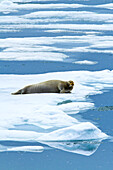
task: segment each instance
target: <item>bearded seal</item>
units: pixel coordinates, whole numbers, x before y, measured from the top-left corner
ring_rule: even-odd
[[[74,84],[75,83],[71,80],[69,81],[53,80],[49,80],[44,82],[39,83],[26,86],[23,88],[14,93],[10,93],[13,95],[24,94],[39,93],[70,93],[73,88]]]

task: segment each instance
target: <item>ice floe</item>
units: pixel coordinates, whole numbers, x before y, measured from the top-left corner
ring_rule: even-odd
[[[112,13],[101,12],[101,9],[98,13],[98,8],[103,7],[108,8],[113,6],[112,3],[108,4],[94,5],[85,5],[79,2],[79,1],[71,3],[67,2],[61,2],[57,0],[55,4],[52,0],[43,0],[43,4],[41,0],[36,1],[30,0],[2,0],[0,3],[0,11],[2,14],[0,17],[0,27],[1,37],[5,35],[4,33],[10,32],[12,36],[16,31],[19,36],[24,36],[24,33],[27,32],[27,38],[0,39],[0,59],[5,60],[43,60],[62,61],[69,57],[69,53],[83,52],[86,53],[98,53],[113,54],[112,46],[113,42],[113,37],[108,34],[108,36],[96,36],[96,34],[102,34],[107,31],[112,33],[113,29],[113,17]],[[62,36],[56,37],[59,33],[63,34],[67,33],[69,35],[75,33],[73,36]],[[29,33],[31,33],[33,37],[35,36],[36,38],[29,38]],[[76,8],[80,8],[80,10],[76,10]],[[75,34],[80,36],[74,36]],[[37,37],[37,35],[42,37]],[[81,61],[82,63],[85,61]],[[97,8],[97,10],[94,9]]]
[[[75,118],[71,117],[70,114],[76,114],[80,112],[85,111],[94,107],[94,103],[89,101],[88,96],[103,93],[103,89],[108,89],[113,87],[113,71],[106,70],[102,71],[91,72],[87,71],[79,71],[63,72],[51,73],[36,75],[0,75],[0,92],[1,96],[0,101],[0,109],[1,107],[0,116],[0,140],[23,141],[36,141],[47,144],[49,146],[69,151],[69,152],[80,153],[86,155],[90,155],[96,150],[99,145],[101,140],[107,138],[107,135],[99,130],[96,126],[89,122],[81,122]],[[33,94],[13,96],[11,93],[26,85],[48,80],[49,79],[57,79],[68,80],[72,79],[75,83],[74,89],[71,94]],[[71,142],[71,147],[64,144],[67,140]],[[88,147],[90,144],[91,141],[92,152],[88,151]],[[72,145],[73,141],[77,141],[79,143]],[[93,139],[97,141],[97,144],[93,143]],[[83,144],[83,141],[87,141],[87,145]],[[87,152],[88,153],[84,152],[86,147]],[[81,148],[79,152],[77,148]],[[60,143],[57,142],[60,141]]]
[[[70,57],[69,52],[73,53],[77,52],[81,52],[88,53],[86,52],[95,53],[104,53],[113,54],[112,46],[113,42],[113,37],[111,36],[105,36],[89,35],[85,35],[83,36],[66,36],[46,37],[17,38],[12,38],[0,39],[0,48],[1,50],[0,55],[0,59],[3,60],[40,60],[63,61],[66,59]],[[72,61],[79,64],[88,64],[92,65],[98,63],[95,61],[90,61],[85,60],[81,61]]]
[[[74,114],[78,113],[82,111],[85,111],[94,107],[94,104],[93,103],[85,102],[76,102],[66,103],[65,101],[63,102],[67,104],[60,104],[59,107],[60,109],[69,114]]]
[[[32,18],[38,19],[43,18],[43,19],[47,18],[54,19],[56,18],[59,19],[59,22],[62,18],[62,20],[69,21],[69,20],[76,21],[80,20],[91,21],[96,21],[96,22],[98,21],[105,22],[109,20],[112,20],[113,19],[113,15],[111,14],[98,14],[94,12],[82,11],[37,11],[39,12],[35,12],[28,14],[27,14],[22,17],[26,18],[30,18],[34,19]]]
[[[84,61],[77,61],[73,63],[78,64],[83,64],[90,65],[94,65],[98,63],[94,61],[82,60]]]
[[[113,9],[113,3],[108,3],[108,4],[96,5],[96,7],[101,8]]]
[[[63,61],[63,59],[69,57],[66,55],[61,53],[47,52],[20,52],[22,53],[18,52],[19,53],[13,52],[9,52],[9,53],[7,52],[3,52],[5,53],[1,53],[1,59],[6,60],[11,60],[9,61],[14,60],[12,61],[16,60],[20,60],[18,61],[25,60],[41,60],[56,61]]]
[[[0,7],[1,5],[2,9],[0,9],[1,12],[5,12],[3,11],[7,10],[10,12],[17,12],[17,10],[22,9],[20,10],[25,9],[27,10],[32,9],[57,9],[72,8],[76,8],[83,7],[86,5],[78,4],[69,4],[63,3],[57,4],[59,3],[55,4],[53,3],[47,4],[35,4],[37,3],[31,4],[33,3],[29,4],[28,3],[26,4],[20,4],[14,3],[10,1],[3,1],[0,3]],[[7,9],[11,9],[9,10]]]
[[[17,12],[16,8],[15,10],[16,5],[17,4],[15,4],[9,0],[4,0],[0,2],[0,12],[4,12],[2,13],[7,14],[13,11],[13,12]]]

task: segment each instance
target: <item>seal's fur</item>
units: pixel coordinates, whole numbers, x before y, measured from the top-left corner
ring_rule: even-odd
[[[13,95],[24,94],[39,93],[70,93],[73,88],[74,84],[74,82],[70,80],[70,81],[53,80],[48,80],[48,81],[43,82],[31,85],[26,86],[23,88],[14,93],[11,94]]]

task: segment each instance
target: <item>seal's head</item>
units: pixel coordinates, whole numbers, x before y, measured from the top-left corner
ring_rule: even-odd
[[[69,92],[73,89],[74,83],[71,79],[70,81],[68,81],[65,87],[66,92]]]
[[[71,79],[69,82],[68,80],[69,86],[70,87],[72,87],[73,89],[74,83]]]

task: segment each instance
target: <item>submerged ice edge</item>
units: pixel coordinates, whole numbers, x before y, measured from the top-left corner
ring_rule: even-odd
[[[17,147],[12,146],[8,146],[0,145],[0,152],[35,152],[39,153],[43,152],[44,148],[45,147],[39,146],[34,146],[28,145],[30,146],[15,146]]]
[[[37,141],[40,142],[40,147],[39,145],[37,146],[32,146],[31,144],[26,146],[27,145],[21,146],[7,146],[2,144],[2,146],[0,143],[0,152],[28,152],[41,153],[46,150],[57,149],[64,151],[74,153],[75,155],[75,153],[83,155],[88,156],[92,155],[98,148],[101,143],[103,139],[98,139],[94,140],[74,140],[70,141],[72,140],[56,141]],[[44,144],[46,146],[41,146]]]
[[[43,143],[51,147],[62,150],[68,152],[74,153],[75,155],[75,153],[83,155],[88,156],[92,155],[98,148],[102,141],[102,139],[97,139],[99,140],[87,140],[81,141],[83,140],[79,141],[80,140],[76,141],[78,140],[74,141],[60,141],[52,142],[54,141],[50,142],[50,141],[48,142],[44,142],[43,140]]]

